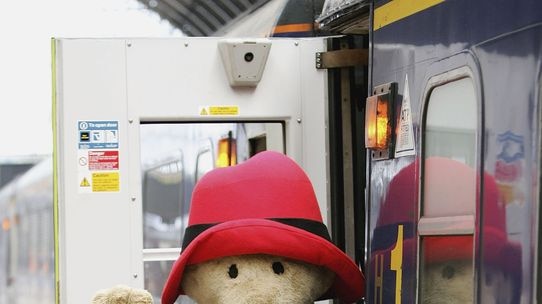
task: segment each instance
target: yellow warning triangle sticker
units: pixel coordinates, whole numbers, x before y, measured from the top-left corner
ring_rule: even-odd
[[[80,184],[81,187],[90,187],[90,183],[88,181],[86,177],[84,178],[83,179]]]
[[[203,107],[202,109],[201,107],[200,115],[204,116],[202,115],[208,115],[208,113],[205,107]]]

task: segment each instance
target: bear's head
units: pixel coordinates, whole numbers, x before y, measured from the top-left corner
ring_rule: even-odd
[[[200,303],[310,303],[318,299],[340,298],[343,302],[352,303],[364,295],[364,278],[358,266],[346,255],[332,243],[327,228],[324,224],[314,190],[308,176],[292,159],[278,152],[265,151],[258,154],[241,164],[231,167],[214,169],[202,177],[193,192],[188,226],[185,231],[181,255],[174,264],[162,293],[162,304],[173,304],[180,294],[187,294]]]

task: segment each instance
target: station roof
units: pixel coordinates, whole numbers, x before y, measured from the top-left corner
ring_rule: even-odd
[[[161,18],[168,20],[174,26],[180,29],[186,36],[211,36],[224,27],[238,19],[244,17],[271,0],[222,0],[218,1],[214,0],[138,0],[151,10],[157,12]]]
[[[369,10],[372,1],[366,0],[325,0],[322,12],[316,20],[320,28],[334,33],[347,34],[368,34],[370,17]]]

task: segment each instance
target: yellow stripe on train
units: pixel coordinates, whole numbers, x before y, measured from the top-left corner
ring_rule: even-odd
[[[374,15],[373,29],[377,30],[385,26],[402,19],[412,15],[436,5],[445,1],[443,0],[391,0],[391,1],[379,7],[375,10]]]

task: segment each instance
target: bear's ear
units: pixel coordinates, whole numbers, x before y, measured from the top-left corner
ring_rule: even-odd
[[[98,291],[93,297],[92,304],[153,304],[153,300],[152,296],[148,291],[141,289],[132,288],[128,286],[122,285],[118,285],[111,288]]]
[[[92,300],[91,304],[107,304],[108,302],[108,290],[101,290],[97,292],[96,292]]]

